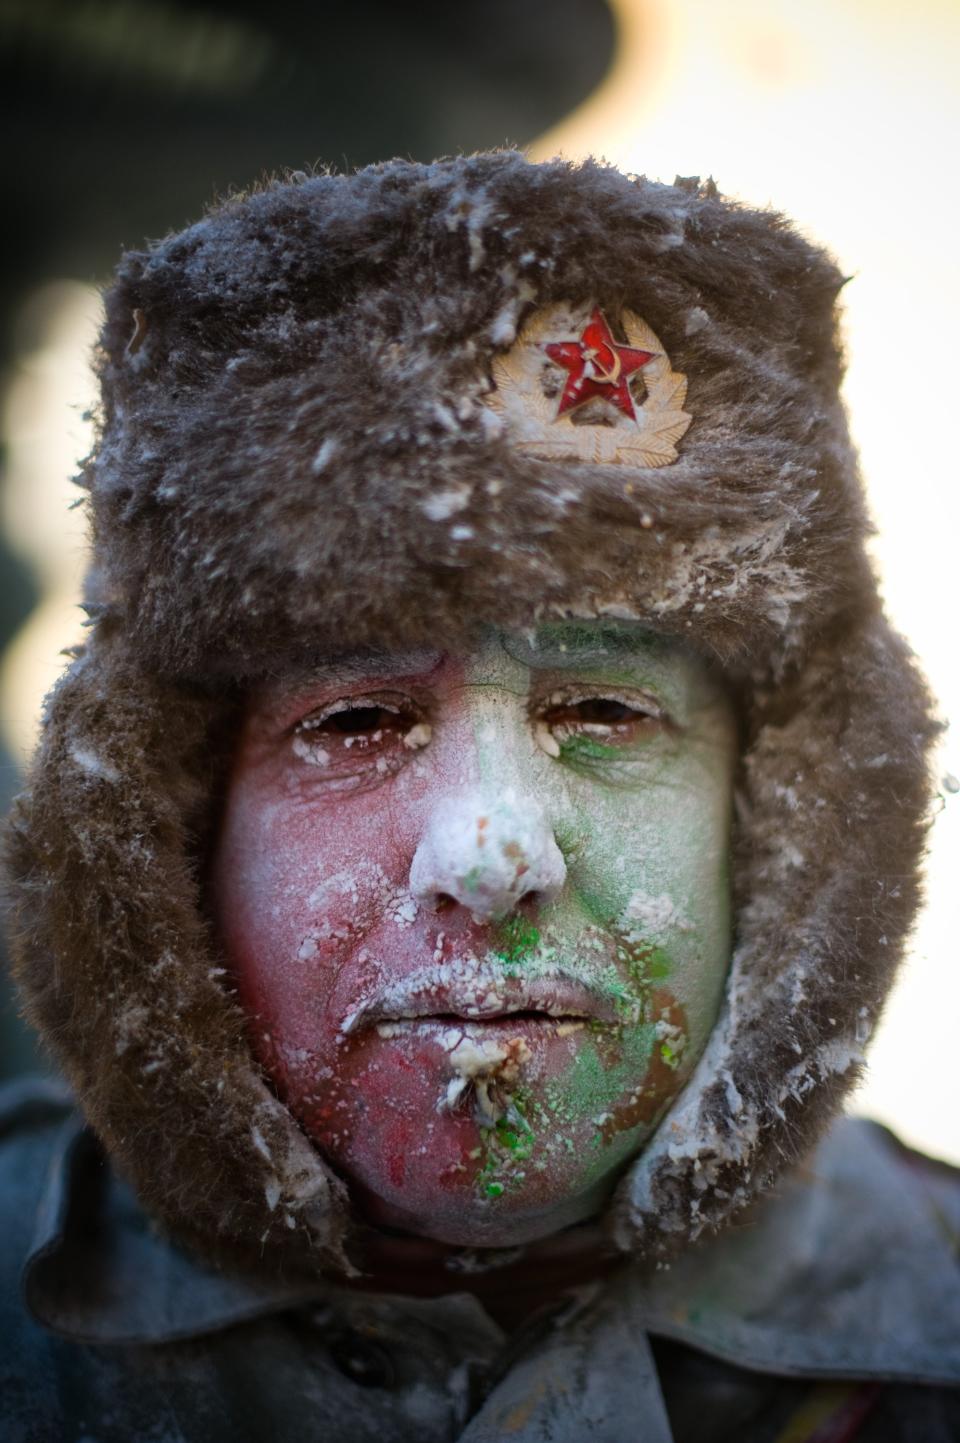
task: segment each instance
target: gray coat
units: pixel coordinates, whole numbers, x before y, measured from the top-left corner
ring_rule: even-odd
[[[668,1269],[645,1273],[628,1265],[614,1279],[574,1293],[508,1338],[468,1291],[426,1301],[214,1272],[170,1245],[155,1232],[64,1092],[50,1083],[25,1082],[0,1094],[0,1204],[3,1210],[2,1443],[303,1443],[496,1440],[616,1443],[775,1443],[779,1440],[952,1443],[960,1436],[960,1293],[956,1264],[960,1187],[957,1174],[906,1152],[877,1126],[842,1120],[803,1169],[756,1209],[749,1222],[694,1250]]]

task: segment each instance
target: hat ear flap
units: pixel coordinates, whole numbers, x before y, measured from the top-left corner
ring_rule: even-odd
[[[50,699],[43,737],[28,786],[7,824],[6,847],[17,933],[15,972],[30,1020],[38,1027],[80,1098],[89,1119],[146,1206],[177,1235],[217,1254],[256,1262],[262,1248],[279,1252],[289,1265],[315,1269],[325,1258],[341,1265],[346,1193],[262,1079],[245,1040],[245,1019],[236,1003],[202,903],[202,835],[211,825],[211,784],[225,757],[216,748],[237,705],[143,673],[122,649],[97,642],[66,673]]]
[[[619,1188],[613,1226],[621,1247],[669,1256],[684,1239],[720,1226],[817,1140],[860,1075],[865,1049],[895,974],[919,899],[918,869],[926,839],[930,782],[926,751],[939,729],[931,720],[931,698],[908,649],[878,615],[844,629],[812,652],[805,668],[781,688],[758,692],[748,709],[749,745],[745,756],[735,853],[736,940],[723,1015],[683,1095]]]

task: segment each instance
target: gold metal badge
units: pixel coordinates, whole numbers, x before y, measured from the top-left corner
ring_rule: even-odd
[[[633,312],[624,309],[621,320],[626,343],[616,340],[604,314],[595,307],[557,303],[534,313],[509,351],[493,360],[492,377],[495,387],[485,402],[504,419],[511,442],[517,449],[545,459],[579,458],[598,464],[621,464],[636,467],[662,467],[677,459],[677,446],[693,417],[683,410],[687,387],[686,376],[673,371],[663,346],[649,326]]]

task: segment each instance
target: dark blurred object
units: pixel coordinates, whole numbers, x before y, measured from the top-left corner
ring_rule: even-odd
[[[404,154],[423,160],[443,153],[531,141],[595,89],[611,63],[614,23],[604,0],[368,0],[188,5],[152,0],[0,0],[0,77],[7,123],[2,166],[8,223],[3,232],[0,273],[13,289],[45,276],[97,277],[110,268],[119,250],[193,219],[212,195],[278,168],[330,164],[343,168]]]
[[[329,165],[343,169],[399,155],[420,159],[511,143],[524,145],[568,113],[600,83],[612,60],[616,28],[605,0],[331,0],[191,5],[168,0],[0,0],[0,71],[5,123],[0,175],[7,221],[0,234],[0,367],[11,360],[15,316],[32,289],[54,278],[99,281],[109,273],[122,250],[194,219],[213,197],[273,171]],[[37,600],[29,575],[0,536],[0,648],[5,646]],[[0,1078],[37,1063],[0,966]],[[16,785],[16,769],[0,752],[0,808],[5,811]]]

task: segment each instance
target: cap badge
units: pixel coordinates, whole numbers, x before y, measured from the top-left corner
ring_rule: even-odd
[[[568,373],[557,412],[558,417],[597,397],[615,406],[631,419],[636,420],[635,402],[628,385],[629,377],[652,360],[655,353],[617,344],[601,311],[595,309],[578,340],[547,343],[542,347],[546,355]]]
[[[509,351],[493,359],[492,378],[496,389],[487,396],[487,404],[504,418],[514,447],[546,459],[580,458],[602,464],[622,464],[638,467],[661,467],[677,459],[677,445],[693,418],[683,410],[687,386],[686,377],[673,371],[662,344],[648,325],[628,309],[621,314],[626,344],[616,339],[601,309],[559,303],[534,312]]]

